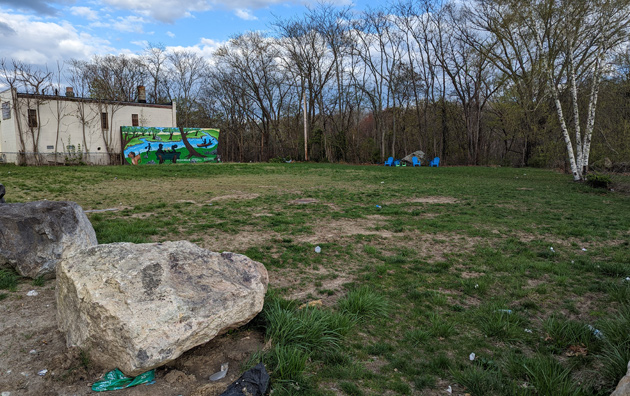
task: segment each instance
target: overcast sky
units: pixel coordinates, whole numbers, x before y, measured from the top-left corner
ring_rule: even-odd
[[[307,5],[315,5],[317,0],[0,0],[0,57],[17,59],[31,64],[53,66],[57,60],[66,60],[71,58],[86,59],[96,55],[141,52],[147,43],[160,43],[168,47],[182,47],[194,49],[208,56],[216,46],[225,41],[231,36],[249,30],[266,30],[276,17],[286,18],[304,13]],[[357,9],[376,6],[385,0],[332,0],[327,3],[343,6],[353,5]]]

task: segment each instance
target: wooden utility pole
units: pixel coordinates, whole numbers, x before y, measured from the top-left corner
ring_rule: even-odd
[[[303,94],[303,103],[304,131],[304,147],[305,161],[308,161],[308,118],[307,114],[306,95],[306,89],[304,89]]]

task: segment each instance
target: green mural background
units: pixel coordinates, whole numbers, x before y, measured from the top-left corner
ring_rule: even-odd
[[[218,162],[217,154],[219,134],[219,130],[210,128],[184,128],[156,127],[144,127],[122,126],[121,131],[121,139],[124,157],[127,163],[132,165],[149,164],[205,162]]]

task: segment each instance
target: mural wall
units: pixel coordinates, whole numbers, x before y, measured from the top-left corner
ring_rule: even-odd
[[[160,127],[137,127],[121,126],[123,154],[127,162],[132,165],[149,164],[205,162],[218,162],[217,152],[219,133],[219,129],[199,128],[183,128],[183,131],[178,128]]]

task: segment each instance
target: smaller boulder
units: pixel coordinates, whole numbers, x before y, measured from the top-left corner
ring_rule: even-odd
[[[81,207],[74,202],[56,201],[38,201],[26,203],[4,203],[0,212],[0,268],[5,267],[14,268],[20,275],[31,278],[42,276],[46,278],[54,278],[56,265],[64,258],[83,248],[93,246],[97,244],[96,234],[90,222]]]

